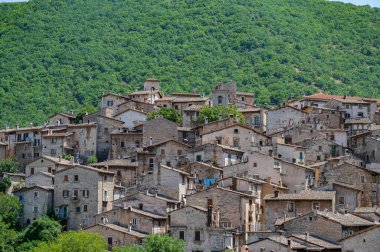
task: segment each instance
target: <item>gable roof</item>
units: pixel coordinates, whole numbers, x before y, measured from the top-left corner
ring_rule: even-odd
[[[67,166],[73,166],[76,164],[72,164],[70,161],[63,158],[58,158],[50,156],[49,156],[44,155],[34,160],[27,164],[25,165],[28,165],[41,159],[43,159],[53,162],[53,163],[62,165]]]
[[[114,175],[114,172],[112,172],[101,169],[96,168],[89,166],[81,165],[78,164],[74,165],[68,168],[56,171],[56,173],[54,174],[56,174],[73,169],[74,168],[80,168],[104,174]]]
[[[268,138],[269,137],[260,132],[256,130],[255,129],[235,122],[235,123],[232,124],[222,128],[217,129],[200,134],[200,135],[204,135],[211,134],[215,132],[222,131],[226,129],[228,129],[234,127],[238,127],[242,128],[255,132],[257,134],[264,136],[266,138]]]
[[[133,162],[129,159],[111,159],[106,161],[95,163],[90,164],[89,166],[95,166],[95,167],[99,166],[103,167],[108,166],[121,166],[134,167],[138,166],[138,162]]]
[[[310,190],[308,191],[304,191],[299,193],[289,194],[278,194],[278,197],[274,197],[274,195],[272,194],[265,196],[265,200],[283,201],[284,200],[305,200],[309,201],[316,200],[331,200],[331,201],[335,200],[336,191],[314,191]]]
[[[128,112],[131,111],[146,115],[149,114],[143,111],[130,108],[126,110],[125,110],[114,115],[113,118],[114,118],[120,115]]]
[[[146,146],[146,148],[153,147],[155,147],[165,144],[169,142],[174,142],[181,145],[185,146],[189,148],[191,148],[191,146],[182,142],[179,141],[175,139],[168,139],[163,141],[150,145]]]
[[[145,238],[146,236],[147,235],[134,230],[129,231],[128,228],[123,227],[118,225],[108,223],[106,224],[100,224],[101,223],[85,228],[85,230],[87,230],[93,228],[97,226],[100,226],[105,228],[109,228],[116,231],[133,236],[137,237],[141,239]]]

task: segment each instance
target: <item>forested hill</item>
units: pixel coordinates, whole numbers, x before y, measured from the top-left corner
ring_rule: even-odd
[[[141,88],[144,79],[150,77],[161,79],[164,92],[196,91],[207,94],[215,83],[232,80],[237,82],[241,90],[255,92],[259,103],[275,103],[286,100],[290,95],[308,94],[319,89],[330,93],[380,97],[380,9],[318,0],[191,0],[186,1],[166,0],[158,1],[138,0],[32,0],[27,3],[0,4],[0,128],[8,120],[11,126],[32,122],[41,124],[50,113],[88,106],[97,106],[99,96],[105,91],[122,93]]]

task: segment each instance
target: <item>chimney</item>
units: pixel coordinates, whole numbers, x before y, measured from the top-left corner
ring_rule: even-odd
[[[127,209],[127,202],[123,202],[123,209]]]
[[[153,145],[153,139],[154,138],[150,137],[150,143],[149,141],[150,145]]]
[[[309,233],[307,231],[305,234],[305,240],[308,241],[309,241]]]
[[[130,223],[128,226],[128,232],[131,232],[132,230],[132,225]]]
[[[16,125],[16,129],[19,129],[19,125]]]
[[[291,240],[289,238],[287,242],[289,249],[291,246]]]
[[[70,160],[70,164],[74,164],[75,162],[74,161],[74,157],[71,157]]]
[[[234,121],[234,116],[231,114],[229,114],[228,121],[228,126],[232,125]]]
[[[159,189],[155,188],[154,193],[154,197],[156,197],[157,199],[158,194],[158,190]]]
[[[274,198],[278,198],[279,192],[277,189],[275,192],[274,190]]]
[[[208,122],[208,117],[205,117],[204,119],[204,123],[207,124],[208,124],[209,120]]]
[[[63,161],[62,160],[62,156],[61,155],[57,158],[59,158],[59,162]]]

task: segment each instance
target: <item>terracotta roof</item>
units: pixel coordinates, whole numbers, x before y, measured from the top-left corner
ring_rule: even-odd
[[[57,164],[72,166],[76,165],[74,163],[73,165],[70,161],[63,158],[58,158],[50,156],[46,156],[44,155],[37,159],[31,162],[31,163],[37,160],[41,159],[45,159],[53,162]]]
[[[278,197],[274,197],[274,195],[273,194],[265,196],[265,200],[315,200],[329,200],[334,201],[336,192],[334,191],[306,191],[302,192],[293,194],[279,194]]]
[[[242,95],[254,97],[254,94],[249,92],[236,92],[236,95]]]
[[[304,96],[301,100],[309,99],[316,100],[324,100],[339,99],[343,99],[344,97],[345,96],[334,95],[319,93],[311,95],[307,96]],[[375,101],[378,103],[380,103],[380,99],[372,98],[368,98],[354,97],[346,96],[346,100],[360,100]]]

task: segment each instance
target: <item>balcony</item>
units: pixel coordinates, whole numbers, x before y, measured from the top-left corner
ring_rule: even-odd
[[[80,199],[78,195],[74,195],[73,197],[72,195],[70,199],[75,202],[81,201],[80,200]]]

